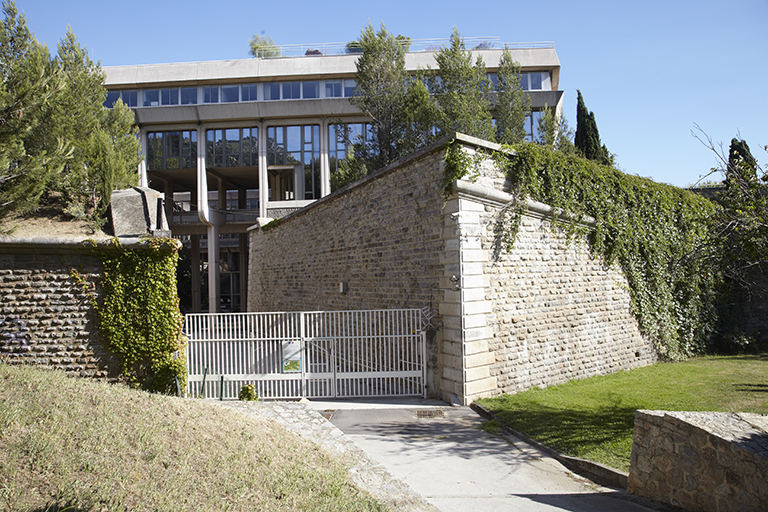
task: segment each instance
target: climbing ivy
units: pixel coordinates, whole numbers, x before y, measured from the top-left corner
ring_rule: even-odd
[[[177,382],[181,389],[185,389],[187,372],[186,367],[185,346],[186,340],[182,334],[182,319],[176,285],[176,267],[178,256],[176,240],[160,238],[150,238],[145,241],[146,247],[127,249],[115,238],[103,246],[91,241],[90,246],[103,264],[102,282],[103,298],[93,303],[99,318],[99,329],[109,348],[123,358],[123,373],[130,384],[152,391],[175,394]]]
[[[582,158],[566,155],[543,146],[527,143],[492,153],[499,168],[507,177],[515,197],[535,199],[576,217],[588,216],[597,221],[593,229],[582,224],[555,218],[554,225],[570,237],[586,235],[592,255],[601,257],[607,265],[618,264],[627,278],[631,295],[631,308],[638,321],[641,332],[655,343],[661,356],[668,359],[681,359],[707,350],[716,321],[714,298],[721,274],[707,256],[709,219],[718,214],[718,207],[710,201],[685,190],[627,174]],[[444,187],[459,177],[475,172],[468,159],[456,156],[458,144],[452,143],[446,152]],[[509,246],[515,239],[525,205],[524,201],[518,201],[513,207],[502,211],[503,229],[496,234]]]

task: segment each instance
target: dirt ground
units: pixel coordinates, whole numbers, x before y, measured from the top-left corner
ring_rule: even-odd
[[[25,215],[12,214],[3,220],[0,226],[0,236],[9,236],[13,238],[35,238],[39,237],[52,238],[79,238],[86,239],[91,238],[96,240],[109,238],[108,234],[101,230],[94,231],[88,222],[73,219],[64,213],[60,204],[56,201],[52,201],[48,204],[40,207],[37,211]]]

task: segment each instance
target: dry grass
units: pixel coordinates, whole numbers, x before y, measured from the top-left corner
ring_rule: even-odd
[[[70,378],[56,372],[0,364],[0,508],[7,511],[104,510],[112,511],[257,510],[381,510],[385,509],[350,483],[346,466],[276,424],[263,422],[200,401],[155,395],[118,386]]]

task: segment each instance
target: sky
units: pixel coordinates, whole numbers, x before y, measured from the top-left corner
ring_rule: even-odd
[[[314,1],[209,0],[108,2],[91,0],[16,0],[16,6],[26,17],[29,30],[54,53],[69,26],[93,59],[106,66],[249,58],[249,39],[255,34],[268,34],[279,44],[313,44],[354,41],[369,22],[377,29],[383,22],[389,31],[416,39],[446,39],[455,25],[464,37],[498,37],[502,43],[553,41],[561,64],[559,89],[565,91],[563,111],[572,129],[576,128],[576,97],[580,89],[588,109],[594,112],[601,138],[624,172],[679,186],[691,186],[720,163],[715,154],[692,135],[692,131],[704,134],[727,150],[733,136],[746,140],[761,165],[768,163],[768,39],[768,0],[648,0],[638,1],[612,0],[486,1],[422,0]]]

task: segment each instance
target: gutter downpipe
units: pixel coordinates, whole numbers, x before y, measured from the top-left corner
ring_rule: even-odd
[[[220,215],[215,212],[211,212],[208,201],[207,173],[206,168],[205,130],[202,126],[198,126],[197,133],[197,169],[198,219],[207,226],[207,240],[208,248],[207,252],[208,270],[208,306],[209,313],[220,313],[220,281],[219,268],[220,264],[219,245],[219,227],[222,223]]]

